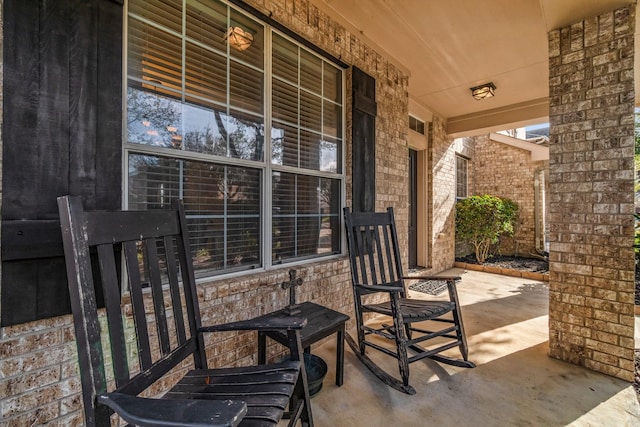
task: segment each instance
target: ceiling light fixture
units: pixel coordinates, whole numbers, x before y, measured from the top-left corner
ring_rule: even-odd
[[[228,29],[224,36],[224,40],[229,43],[231,47],[239,51],[243,51],[247,49],[252,45],[253,41],[253,36],[250,32],[246,31],[239,27],[232,27],[234,26],[228,28]]]
[[[481,100],[495,96],[495,91],[496,87],[493,82],[489,82],[484,84],[470,88],[473,98],[477,100]]]

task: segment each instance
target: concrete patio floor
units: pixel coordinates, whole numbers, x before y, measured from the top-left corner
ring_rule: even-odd
[[[548,287],[546,283],[480,272],[451,269],[444,274],[458,274],[463,277],[458,287],[470,349],[470,359],[478,365],[473,370],[447,366],[428,360],[410,364],[410,380],[417,392],[413,397],[399,392],[380,382],[354,355],[348,347],[345,351],[345,374],[343,387],[335,386],[335,338],[311,349],[328,363],[329,370],[322,389],[311,401],[316,426],[450,426],[640,426],[640,404],[630,383],[548,357]],[[376,351],[370,350],[366,353],[390,373],[397,374],[395,360]],[[412,297],[420,297],[419,293],[412,293]]]

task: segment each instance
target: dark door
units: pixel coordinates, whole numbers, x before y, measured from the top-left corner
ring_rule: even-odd
[[[417,267],[417,151],[409,149],[409,193],[408,244],[408,267],[413,268]]]

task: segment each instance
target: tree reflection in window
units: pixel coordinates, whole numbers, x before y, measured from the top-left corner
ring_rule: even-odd
[[[130,143],[150,145],[187,151],[262,162],[264,154],[264,122],[260,117],[247,113],[233,111],[229,114],[219,109],[193,104],[184,103],[179,100],[143,90],[129,87],[127,97],[128,107],[127,123],[128,139]]]

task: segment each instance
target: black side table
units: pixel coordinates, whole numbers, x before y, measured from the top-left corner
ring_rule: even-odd
[[[344,345],[345,323],[349,320],[349,316],[320,305],[310,302],[305,302],[298,305],[300,312],[295,315],[297,317],[303,317],[307,318],[307,324],[301,331],[301,342],[305,352],[310,353],[310,345],[334,333],[337,333],[336,381],[336,385],[341,386],[343,382],[344,350]],[[286,332],[280,331],[258,331],[258,364],[265,364],[266,360],[266,338],[267,336],[284,345],[288,345],[288,340]],[[267,318],[280,317],[290,317],[285,313],[285,309],[284,309],[262,316]]]

